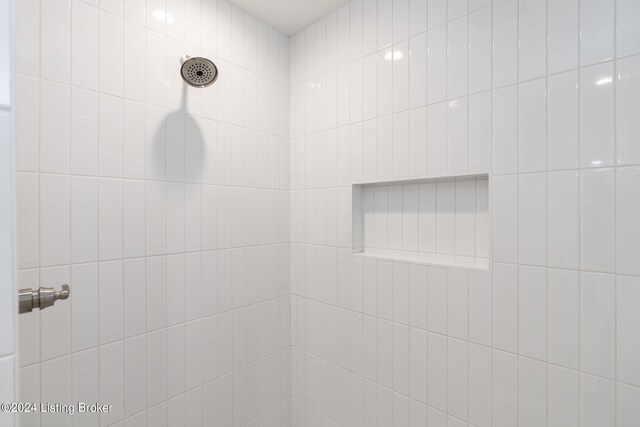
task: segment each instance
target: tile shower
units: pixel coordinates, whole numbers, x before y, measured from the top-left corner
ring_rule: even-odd
[[[21,426],[223,426],[636,427],[640,419],[640,202],[640,2],[630,0],[352,0],[290,37],[226,0],[16,0],[14,6],[13,110],[16,147],[18,288],[71,284],[72,297],[54,309],[18,316],[19,401],[105,402],[115,406],[109,414],[21,414]],[[180,58],[184,55],[211,57],[221,73],[214,86],[203,89],[187,87],[179,76]]]
[[[427,0],[353,0],[291,38],[291,112],[292,425],[501,427],[528,426],[635,426],[640,418],[639,263],[640,127],[640,32],[632,22],[640,16],[640,4],[632,0]],[[461,175],[488,175],[484,199],[469,197],[469,187],[443,178]],[[451,266],[451,259],[480,254],[487,259],[488,272],[475,265]],[[479,205],[482,216],[458,215],[457,209],[475,212]]]

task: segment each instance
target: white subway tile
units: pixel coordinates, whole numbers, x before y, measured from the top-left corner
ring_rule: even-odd
[[[166,399],[167,395],[167,339],[166,328],[146,335],[147,347],[147,359],[145,364],[147,372],[147,405],[155,405]]]
[[[71,95],[71,129],[70,152],[70,172],[74,174],[89,175],[97,175],[98,161],[98,121],[99,101],[98,94],[80,89],[72,88]]]
[[[377,143],[378,151],[377,155],[378,161],[378,179],[390,179],[393,175],[393,160],[392,156],[393,150],[393,125],[392,116],[388,115],[383,117],[378,117],[378,128]]]
[[[579,99],[577,71],[566,73],[549,77],[548,81],[547,116],[547,132],[548,170],[575,169],[579,164]]]
[[[98,271],[97,264],[93,263],[91,264],[76,265],[71,268],[71,279],[74,286],[74,298],[71,302],[71,337],[72,351],[77,351],[91,348],[98,345],[98,335],[99,327],[98,308],[99,304],[98,297]]]
[[[349,67],[349,99],[350,111],[349,116],[350,118],[349,123],[361,122],[363,118],[363,61],[360,55],[357,60],[351,63]]]
[[[469,378],[469,350],[467,341],[448,338],[447,343],[447,413],[466,421],[468,412]]]
[[[417,252],[419,249],[419,200],[420,192],[418,184],[409,184],[403,186],[403,203],[402,207],[403,211],[402,226],[402,249],[405,251]]]
[[[98,256],[98,187],[96,178],[82,177],[71,177],[71,259],[73,263],[96,261]]]
[[[124,387],[124,416],[128,417],[137,413],[144,409],[147,403],[146,398],[146,385],[147,381],[146,362],[146,341],[144,336],[138,336],[124,341],[124,377],[123,381]]]
[[[562,172],[548,173],[548,180],[548,260],[549,266],[564,268],[577,268],[579,263],[579,178],[577,170]]]
[[[446,335],[447,329],[447,270],[439,267],[430,267],[428,274],[428,306],[427,310],[428,324],[428,330],[434,332]]]
[[[428,47],[427,78],[427,87],[428,105],[446,100],[446,91],[447,87],[445,83],[447,78],[447,45],[446,47],[447,38],[446,27],[442,26],[431,30],[427,33]]]
[[[93,401],[99,398],[100,391],[99,386],[100,381],[99,376],[100,372],[99,367],[99,350],[95,348],[89,350],[73,354],[71,357],[71,395],[73,400],[85,402]],[[98,424],[100,413],[86,413],[75,412],[72,421],[75,423]]]
[[[436,253],[436,187],[435,183],[425,183],[420,185],[419,218],[419,252]]]
[[[469,154],[468,130],[469,121],[468,117],[469,113],[468,98],[461,98],[447,102],[447,142],[448,172],[455,174],[462,174],[468,172]]]
[[[124,66],[123,51],[124,30],[123,30],[123,19],[101,10],[99,19],[100,37],[99,49],[100,55],[99,61],[100,65],[100,90],[105,93],[117,96],[122,96],[123,92]]]
[[[165,103],[165,74],[166,70],[165,59],[165,39],[158,34],[152,31],[146,31],[146,103],[160,107],[164,107]],[[149,138],[151,134],[146,137]]]
[[[615,178],[613,169],[594,169],[580,172],[580,199],[581,203],[580,210],[580,252],[581,268],[586,270],[597,271],[613,272],[615,267]]]
[[[427,108],[423,107],[410,110],[409,117],[409,175],[414,176],[426,176],[428,169],[428,161],[427,154],[428,150],[427,139]]]
[[[393,340],[392,344],[393,350],[393,389],[398,392],[406,396],[409,395],[410,383],[409,385],[410,377],[410,363],[409,331],[409,327],[395,323],[393,325]]]
[[[409,0],[409,23],[410,35],[415,35],[426,31],[427,27],[427,20],[428,0]]]
[[[123,339],[124,310],[123,305],[123,266],[122,261],[112,261],[98,263],[98,289],[99,311],[99,328],[100,344],[105,344]]]
[[[21,269],[38,267],[40,246],[39,241],[39,205],[40,201],[39,192],[39,178],[37,174],[23,173],[19,171],[16,175],[16,232],[20,237],[16,240],[17,260],[17,267]]]
[[[580,417],[579,372],[559,367],[552,365],[548,365],[548,425],[551,427],[576,427],[580,425]]]
[[[491,148],[492,133],[491,120],[492,111],[491,102],[491,92],[482,93],[470,96],[469,101],[469,172],[484,172],[490,170],[492,153]]]
[[[366,180],[372,180],[377,178],[378,166],[377,121],[375,120],[370,120],[363,123],[363,178]]]
[[[532,358],[543,361],[547,359],[547,314],[548,310],[547,303],[548,299],[547,282],[547,273],[546,268],[522,266],[519,269],[519,284],[518,291],[519,305],[518,309],[519,325],[519,354]]]
[[[636,262],[640,253],[638,249],[638,239],[640,236],[640,228],[637,223],[638,211],[637,205],[633,201],[635,196],[638,192],[638,186],[640,175],[640,168],[636,167],[627,167],[617,169],[617,201],[616,236],[617,247],[616,251],[617,259],[617,265],[616,272],[624,274],[631,274],[636,275],[640,274],[640,270]]]
[[[104,260],[117,259],[122,258],[123,242],[123,180],[115,179],[100,178],[98,184],[98,230],[99,252],[99,259]]]
[[[524,83],[519,86],[518,133],[518,143],[519,169],[520,173],[545,171],[547,166],[546,162],[547,158],[547,143],[546,139],[547,119],[546,105],[547,107],[546,79],[539,79],[530,82]]]
[[[124,337],[128,338],[145,332],[146,312],[146,304],[144,304],[146,297],[145,293],[146,289],[146,282],[145,261],[142,257],[137,259],[125,260],[123,264],[123,289],[124,299],[123,303],[124,325]]]
[[[490,345],[492,337],[492,290],[491,275],[486,272],[475,272],[469,272],[469,340],[483,345]]]
[[[402,250],[402,239],[403,235],[402,230],[402,225],[403,187],[400,185],[391,185],[388,187],[387,202],[388,211],[387,216],[387,232],[388,248],[392,250]]]
[[[518,424],[518,356],[495,350],[493,350],[493,366],[501,368],[499,369],[493,369],[493,391],[492,396],[493,426],[498,427],[506,427]]]
[[[70,260],[70,180],[68,176],[52,175],[41,175],[39,184],[40,192],[39,208],[40,216],[40,222],[39,226],[40,232],[39,238],[40,250],[39,254],[40,260],[40,266],[48,266],[68,264]]]
[[[455,20],[447,25],[447,62],[446,66],[447,74],[446,78],[447,84],[447,99],[468,95],[469,49],[468,18],[466,16]],[[464,2],[466,7],[466,0]]]
[[[71,401],[72,392],[71,373],[71,356],[65,356],[46,362],[41,366],[40,385],[40,398],[45,402],[57,402],[59,398],[61,401]],[[69,425],[71,420],[71,415],[64,412],[60,413],[48,412],[41,415],[41,421],[44,425],[58,422]]]
[[[71,5],[69,1],[57,0],[41,4],[40,9],[40,70],[42,77],[54,81],[68,84],[70,80],[71,54]],[[28,26],[33,29],[33,24]]]
[[[499,349],[512,352],[516,352],[518,347],[518,274],[517,267],[509,264],[494,264],[493,292],[493,347]]]
[[[393,115],[393,149],[392,153],[393,159],[393,176],[398,178],[407,176],[407,172],[409,171],[410,158],[409,123],[409,113],[405,111]]]
[[[476,205],[475,228],[475,257],[489,258],[491,245],[490,246],[491,221],[489,211],[489,185],[488,180],[476,180]]]
[[[428,359],[427,363],[428,369],[428,389],[427,393],[429,406],[445,411],[447,404],[447,338],[438,334],[428,333]]]
[[[427,33],[423,32],[410,38],[409,53],[409,109],[426,105],[427,101]],[[422,2],[426,4],[426,0],[414,0],[411,2]],[[410,17],[414,17],[413,11]]]
[[[614,12],[615,1],[611,0],[581,0],[580,5],[580,65],[583,66],[605,61],[614,58],[614,23],[615,19]]]
[[[577,271],[554,269],[548,269],[548,293],[549,297],[548,316],[548,357],[549,362],[574,369],[578,369],[579,351],[579,325],[580,313],[579,296],[580,292],[579,275]]]
[[[121,98],[105,95],[101,95],[99,101],[99,118],[98,127],[99,131],[98,148],[98,175],[110,177],[122,177],[123,165],[123,102]]]
[[[168,255],[166,258],[166,293],[168,302],[166,311],[167,313],[167,325],[176,325],[184,322],[185,318],[185,269],[184,254],[178,254],[176,255]]]
[[[493,250],[494,260],[498,262],[507,262],[516,263],[518,259],[518,228],[518,176],[508,175],[510,176],[499,176],[494,178],[493,185]],[[499,228],[496,224],[500,224]]]
[[[455,208],[455,197],[454,182],[439,182],[437,184],[436,199],[437,208],[436,219],[436,252],[442,254],[454,254],[455,246],[455,219],[450,214]]]
[[[349,3],[349,33],[350,55],[350,60],[361,58],[363,51],[363,0],[356,0]]]
[[[377,115],[378,87],[378,82],[377,78],[378,74],[378,64],[379,54],[373,53],[363,58],[363,87],[362,91],[363,99],[362,103],[363,107],[363,118],[366,120],[371,119],[375,119]]]
[[[393,384],[393,332],[392,323],[379,319],[378,324],[378,383],[386,387],[391,388]]]
[[[511,173],[516,173],[518,170],[518,115],[517,111],[518,101],[517,87],[513,86],[503,89],[493,91],[493,171],[495,175]]]
[[[636,362],[640,354],[640,342],[634,326],[638,323],[638,313],[636,309],[636,304],[640,295],[640,281],[637,277],[625,276],[617,276],[617,289],[616,293],[617,301],[617,321],[616,325],[617,335],[617,379],[636,386],[640,386],[640,371]]]
[[[410,0],[393,0],[393,41],[395,43],[407,39],[409,35],[410,25]]]
[[[522,357],[519,357],[519,364],[518,393],[518,409],[519,421],[518,425],[523,427],[545,425],[547,417],[547,365],[543,363]]]
[[[515,0],[501,0],[493,4],[493,87],[498,88],[517,82],[518,64],[518,42],[517,38],[518,28],[518,2]]]
[[[446,23],[447,19],[447,0],[428,0],[428,9],[427,13],[428,21],[428,29],[434,28],[442,24]]]
[[[428,381],[428,336],[427,332],[416,328],[411,328],[410,335],[410,394],[412,398],[426,404],[427,403]]]
[[[447,275],[447,332],[449,336],[465,340],[468,339],[469,319],[469,297],[468,272],[461,270],[450,270]]]
[[[13,80],[14,102],[14,127],[15,137],[20,143],[15,145],[16,170],[21,171],[28,171],[35,172],[39,170],[39,150],[40,124],[38,120],[34,120],[34,116],[40,114],[40,86],[38,81],[34,78],[26,75],[17,74]]]
[[[40,3],[35,0],[30,0],[17,3],[16,1],[14,12],[15,20],[14,28],[15,34],[14,42],[16,47],[14,57],[16,72],[28,74],[34,76],[40,76],[40,43],[42,30],[41,29]]]
[[[519,57],[519,80],[523,81],[542,76],[546,73],[547,43],[547,33],[546,29],[547,11],[547,7],[546,3],[535,0],[520,0],[518,6],[519,16],[518,29],[519,41],[518,39]]]
[[[640,105],[638,98],[640,95],[640,77],[638,73],[640,62],[638,57],[628,58],[617,63],[616,118],[616,143],[617,163],[621,165],[628,164],[635,164],[640,163],[640,150],[636,142],[640,134],[640,128],[635,119],[640,111]]]
[[[615,279],[613,275],[585,272],[581,272],[581,321],[580,344],[581,350],[580,367],[582,371],[603,377],[614,378],[615,360]]]
[[[580,167],[600,167],[613,165],[614,159],[614,106],[613,63],[608,63],[581,70],[580,79]]]
[[[616,393],[616,414],[617,424],[624,427],[631,427],[640,418],[640,412],[637,403],[640,398],[640,389],[626,384],[618,383]]]
[[[145,149],[145,112],[144,105],[137,103],[124,100],[123,141],[123,176],[126,178],[134,178],[141,179],[145,177],[145,158],[146,154]]]
[[[585,374],[580,374],[580,426],[593,427],[607,425],[614,423],[615,415],[615,386],[613,382],[605,379]]]
[[[409,42],[405,40],[392,45],[392,51],[390,59],[386,53],[384,59],[393,64],[393,92],[392,96],[393,108],[394,113],[406,110],[409,105],[409,83],[410,64],[409,66],[410,57]]]
[[[454,253],[457,255],[468,256],[472,257],[476,255],[476,181],[470,180],[458,181],[455,184],[455,248]]]
[[[68,173],[70,162],[70,90],[68,86],[44,80],[41,82],[40,129],[40,172]]]
[[[166,270],[166,261],[164,256],[147,258],[146,263],[146,327],[147,333],[166,326],[167,311]]]
[[[124,25],[124,46],[123,63],[126,70],[136,69],[139,65],[141,58],[145,57],[146,42],[145,38],[146,36],[144,27],[125,20]],[[144,102],[145,96],[146,85],[142,85],[135,75],[135,73],[124,73],[123,80],[123,93],[125,97],[137,101]],[[126,2],[125,5],[127,5],[134,2]]]
[[[617,44],[617,56],[621,57],[640,53],[640,32],[635,24],[640,16],[640,7],[637,2],[630,0],[623,0],[615,4],[616,10],[616,20],[617,34],[616,38]]]
[[[578,64],[579,16],[579,0],[548,1],[547,8],[548,54],[547,60],[548,62],[548,73],[555,73],[576,68]]]
[[[350,19],[349,14],[350,4],[341,5],[337,10],[337,38],[338,42],[337,53],[338,65],[341,66],[347,63],[350,58],[350,45],[349,41],[350,33]]]
[[[469,93],[475,93],[487,90],[491,88],[492,71],[492,23],[491,8],[484,8],[470,14],[469,19]]]
[[[99,50],[95,48],[99,45],[98,9],[80,1],[73,1],[71,9],[71,50],[70,57],[71,83],[75,86],[93,90],[98,90],[99,86]],[[56,24],[62,26],[63,22]]]
[[[365,55],[375,52],[377,49],[377,10],[378,6],[376,0],[364,0],[362,8],[363,22],[363,51]],[[322,27],[324,27],[324,20],[320,20],[319,23],[322,23]]]
[[[184,252],[185,232],[185,186],[181,183],[166,183],[166,248],[168,253]]]
[[[545,214],[547,211],[547,184],[546,174],[542,173],[535,174],[524,174],[519,176],[518,210],[519,208],[518,221],[519,262],[523,264],[545,266],[547,263],[547,218]]]
[[[427,125],[428,133],[427,138],[428,142],[427,153],[427,169],[430,176],[441,176],[446,174],[447,170],[447,164],[446,123],[447,106],[446,102],[428,106],[427,115]]]
[[[491,399],[492,377],[492,356],[490,348],[473,344],[469,344],[469,397],[468,420],[474,425],[481,427],[486,427],[491,425],[492,414]]]

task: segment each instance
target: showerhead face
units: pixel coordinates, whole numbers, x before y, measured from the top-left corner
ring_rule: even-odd
[[[193,87],[202,88],[207,87],[214,83],[218,76],[218,70],[214,63],[207,58],[199,57],[184,57],[182,60],[181,75],[185,83]]]

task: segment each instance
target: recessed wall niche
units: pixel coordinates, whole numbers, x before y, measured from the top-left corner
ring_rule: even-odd
[[[490,254],[490,237],[489,180],[487,174],[450,177],[424,178],[394,181],[360,183],[352,185],[352,252],[354,256],[372,257],[436,265],[488,270]]]

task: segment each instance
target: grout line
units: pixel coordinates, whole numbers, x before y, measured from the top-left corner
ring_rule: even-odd
[[[618,185],[618,167],[620,163],[617,140],[619,133],[617,126],[618,112],[618,80],[617,39],[618,35],[617,32],[618,16],[617,12],[618,0],[613,0],[613,59],[612,63],[613,67],[612,83],[613,99],[613,116],[612,120],[613,134],[612,142],[613,146],[613,209],[614,214],[613,221],[613,254],[614,262],[613,269],[617,274],[618,268],[618,202],[619,198]],[[613,347],[612,351],[613,355],[613,403],[614,407],[613,412],[613,418],[614,426],[618,425],[619,404],[618,387],[617,383],[619,374],[618,355],[618,278],[614,275],[613,302]]]

